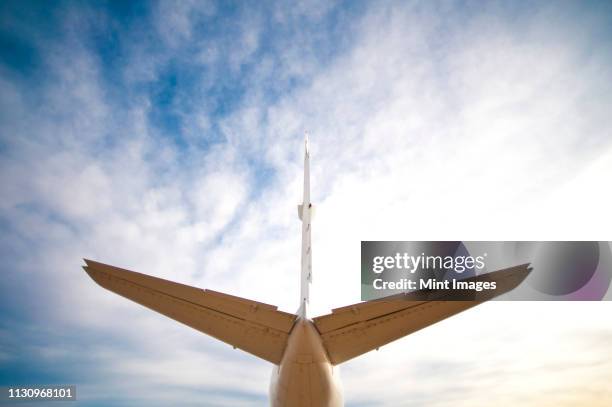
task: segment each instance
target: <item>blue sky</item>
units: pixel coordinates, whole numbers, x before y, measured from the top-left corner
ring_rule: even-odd
[[[300,235],[295,206],[300,197],[303,131],[311,132],[313,200],[318,206],[313,232],[314,258],[313,314],[359,301],[359,241],[364,240],[610,240],[612,196],[607,186],[612,169],[611,3],[607,2],[326,2],[3,2],[0,6],[0,269],[0,383],[77,383],[81,405],[266,405],[270,366],[100,289],[80,269],[84,257],[190,284],[272,303],[291,313],[297,308]],[[609,304],[497,304],[479,308],[342,366],[347,405],[460,405],[490,405],[492,401],[542,406],[582,404],[596,393],[604,406],[611,396],[605,381],[611,370]],[[447,345],[450,338],[461,345],[461,352]]]

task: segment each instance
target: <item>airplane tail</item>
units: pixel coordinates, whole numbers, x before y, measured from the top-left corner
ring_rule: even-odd
[[[205,290],[123,269],[86,259],[84,269],[91,278],[102,287],[229,344],[275,364],[280,365],[296,322],[299,318],[306,319],[310,285],[312,281],[311,224],[313,207],[310,201],[309,158],[308,139],[305,143],[303,203],[298,207],[298,214],[302,222],[302,241],[300,286],[300,306],[296,315],[280,311],[274,306],[209,290]],[[365,353],[510,291],[519,285],[531,271],[529,263],[469,278],[464,281],[481,282],[496,282],[497,290],[477,292],[473,300],[455,301],[444,292],[440,293],[424,290],[351,305],[334,309],[330,314],[314,318],[313,322],[331,363],[337,365]]]
[[[311,240],[311,222],[313,211],[313,207],[310,201],[310,187],[309,164],[309,150],[308,139],[306,135],[305,142],[304,169],[304,181],[303,200],[302,204],[298,205],[298,216],[302,223],[302,237],[301,260],[300,287],[300,306],[297,313],[301,318],[307,318],[307,308],[309,300],[310,285],[312,281]]]

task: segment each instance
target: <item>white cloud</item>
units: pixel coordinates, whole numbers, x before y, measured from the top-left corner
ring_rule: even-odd
[[[216,7],[214,3],[210,1],[200,1],[184,0],[179,2],[162,1],[158,2],[155,17],[156,27],[163,40],[171,47],[176,47],[180,45],[185,41],[189,41],[193,39],[194,23],[198,16],[203,16],[210,17],[216,13]]]
[[[37,137],[18,142],[20,158],[2,161],[2,188],[9,197],[2,204],[3,215],[12,217],[20,235],[44,242],[23,267],[44,267],[44,281],[49,283],[49,317],[66,326],[124,338],[129,347],[144,347],[148,355],[101,346],[94,349],[106,381],[127,374],[144,390],[150,383],[170,382],[193,391],[202,386],[224,390],[241,389],[262,396],[267,391],[268,365],[103,291],[78,270],[79,258],[86,256],[142,272],[279,305],[283,310],[294,311],[297,305],[300,234],[295,208],[301,193],[301,132],[311,130],[313,198],[318,206],[313,232],[314,262],[313,312],[320,315],[335,307],[359,301],[359,240],[609,239],[611,195],[605,186],[610,169],[610,104],[608,55],[583,52],[585,37],[559,33],[543,12],[523,23],[524,31],[490,16],[450,25],[438,12],[403,5],[369,10],[363,19],[351,23],[352,45],[326,64],[317,65],[316,49],[301,37],[284,49],[279,59],[258,70],[241,107],[219,124],[226,140],[184,161],[170,142],[156,138],[147,114],[151,101],[130,99],[136,106],[116,118],[112,113],[119,109],[101,90],[95,59],[81,48],[70,54],[71,65],[59,57],[50,59],[59,81],[46,89],[49,106],[36,124]],[[528,405],[535,393],[554,392],[550,402],[571,404],[578,393],[577,381],[608,398],[603,379],[610,370],[607,346],[597,339],[611,335],[602,322],[610,304],[501,304],[486,305],[348,363],[342,368],[348,404],[369,401],[376,405],[505,403],[509,400]],[[156,16],[160,34],[170,46],[195,39],[190,3],[174,9],[163,2]],[[259,46],[259,23],[247,24],[232,60],[239,67]],[[272,102],[264,95],[271,71],[284,80],[296,76],[308,79]],[[135,55],[152,57],[126,70],[126,78],[138,77],[141,68],[154,77],[165,59],[130,49]],[[276,21],[320,20],[319,8],[308,7],[294,14],[278,11]],[[192,137],[208,132],[216,119],[199,110],[202,126]],[[21,209],[24,204],[36,204],[62,220]],[[106,151],[96,150],[107,135],[116,131],[120,134]],[[212,45],[200,57],[210,64],[222,51]],[[259,164],[275,171],[272,180],[257,180]],[[39,351],[52,358],[62,352],[55,344]],[[220,396],[218,405],[236,405],[239,399]],[[17,92],[3,95],[3,103],[21,99]],[[575,375],[582,362],[591,365],[603,364]],[[555,362],[575,369],[554,369]],[[207,89],[212,78],[201,78]]]

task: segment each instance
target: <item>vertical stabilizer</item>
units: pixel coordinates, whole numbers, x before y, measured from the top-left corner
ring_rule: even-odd
[[[305,140],[304,172],[303,202],[298,207],[298,215],[302,223],[302,236],[301,259],[300,290],[300,307],[298,311],[298,315],[303,318],[307,318],[307,308],[309,301],[309,296],[310,286],[312,279],[312,264],[311,257],[312,253],[311,246],[311,221],[313,208],[310,199],[309,149],[308,138],[306,135]]]

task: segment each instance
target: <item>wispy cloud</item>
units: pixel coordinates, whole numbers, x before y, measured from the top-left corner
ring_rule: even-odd
[[[300,193],[302,131],[311,131],[313,198],[319,207],[315,221],[313,311],[318,314],[359,300],[359,240],[477,239],[610,239],[612,196],[605,186],[612,167],[611,81],[608,6],[603,4],[548,6],[537,3],[475,5],[468,3],[352,3],[307,2],[250,6],[200,2],[162,3],[99,7],[65,4],[48,11],[34,4],[8,3],[2,10],[0,82],[0,250],[3,259],[0,340],[0,373],[4,383],[64,381],[77,383],[82,405],[158,404],[265,405],[270,366],[100,289],[78,267],[83,256],[186,283],[279,305],[284,311],[296,310],[299,233],[295,207]],[[490,405],[492,401],[538,406],[583,404],[595,396],[604,403],[611,397],[604,381],[612,369],[607,343],[609,304],[503,304],[483,306],[348,363],[342,370],[348,405]],[[114,386],[116,396],[109,396],[105,386]]]

